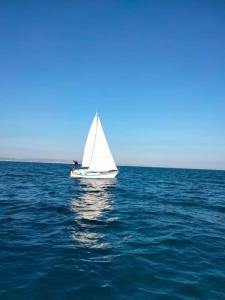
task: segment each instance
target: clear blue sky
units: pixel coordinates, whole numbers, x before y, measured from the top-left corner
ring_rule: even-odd
[[[0,158],[9,157],[31,159],[81,159],[85,140],[92,119],[97,107],[100,114],[105,131],[115,158],[118,164],[157,166],[208,168],[225,169],[225,2],[218,0],[131,1],[12,1],[0,1]]]

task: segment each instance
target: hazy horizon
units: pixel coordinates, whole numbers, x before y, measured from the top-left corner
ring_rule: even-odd
[[[69,164],[73,165],[73,160],[59,159],[47,159],[49,158],[42,159],[34,158],[30,159],[20,158],[14,158],[0,157],[0,162],[11,162],[38,163],[49,163]],[[177,166],[163,165],[147,165],[129,164],[117,163],[117,166],[120,167],[131,167],[156,168],[162,168],[187,169],[206,170],[225,171],[225,167],[224,169],[216,168],[210,168],[198,167],[200,168],[194,167]],[[79,163],[83,162],[81,161],[83,160],[78,160]]]

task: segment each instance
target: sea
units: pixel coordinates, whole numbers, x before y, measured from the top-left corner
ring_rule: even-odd
[[[119,173],[116,179],[100,180],[69,179],[70,164],[8,162],[0,162],[0,300],[55,299],[97,300],[124,299],[225,299],[225,171],[131,167],[119,167]]]

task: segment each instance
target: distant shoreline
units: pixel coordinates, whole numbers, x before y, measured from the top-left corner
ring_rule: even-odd
[[[29,163],[45,163],[60,164],[58,163],[63,164],[72,164],[72,160],[70,163],[70,161],[66,161],[54,160],[55,161],[48,160],[44,161],[46,160],[31,160],[9,159],[4,159],[0,158],[0,162],[14,162]]]
[[[119,167],[125,167],[144,168],[149,168],[168,169],[172,169],[187,170],[191,170],[210,171],[225,171],[225,169],[217,169],[201,168],[197,168],[179,167],[173,167],[155,166],[150,166],[132,165],[119,165]],[[55,160],[53,161],[49,160],[44,161],[44,160],[39,161],[37,160],[32,160],[8,159],[0,158],[0,162],[4,162],[27,163],[33,163],[52,164],[62,164],[71,165],[73,164],[72,160],[70,161],[59,161]]]

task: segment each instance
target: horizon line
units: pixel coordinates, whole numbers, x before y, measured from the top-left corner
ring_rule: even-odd
[[[68,164],[73,164],[71,161],[71,163],[67,160],[60,160],[52,159],[54,160],[46,159],[37,160],[39,159],[30,160],[28,159],[4,158],[0,158],[0,162],[11,162],[34,163],[38,163],[49,164],[47,163],[56,164],[65,164],[70,165]],[[173,169],[196,170],[215,171],[225,171],[225,169],[219,169],[201,168],[183,167],[179,167],[167,166],[169,167],[163,166],[149,166],[137,165],[133,165],[119,164],[118,167],[131,167],[150,168],[154,168]]]

